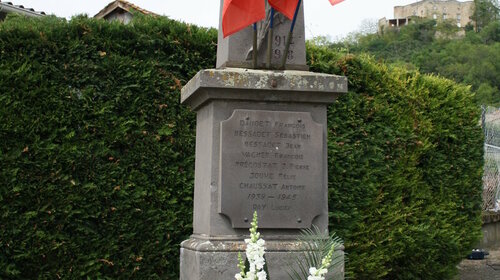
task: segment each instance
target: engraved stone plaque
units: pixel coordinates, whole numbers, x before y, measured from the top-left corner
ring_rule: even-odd
[[[310,227],[314,218],[322,213],[326,203],[325,195],[326,183],[324,178],[323,125],[315,122],[309,113],[301,112],[244,110],[237,109],[229,119],[221,122],[220,188],[219,197],[219,213],[228,217],[231,221],[233,228],[249,228],[254,210],[259,214],[259,228],[274,228],[293,229]]]

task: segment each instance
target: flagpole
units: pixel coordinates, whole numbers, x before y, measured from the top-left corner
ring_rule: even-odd
[[[299,9],[301,4],[301,0],[298,0],[297,5],[292,22],[285,47],[285,48],[282,59],[281,65],[281,69],[284,69],[286,64],[287,59],[289,50],[291,44],[293,33],[294,28],[298,14]]]
[[[258,53],[257,46],[257,23],[254,23],[253,26],[253,69],[257,69],[257,57]]]
[[[268,33],[268,37],[267,56],[267,65],[268,69],[271,69],[271,65],[272,49],[272,43],[273,31],[274,15],[275,11],[274,8],[271,7],[270,23],[270,27]]]

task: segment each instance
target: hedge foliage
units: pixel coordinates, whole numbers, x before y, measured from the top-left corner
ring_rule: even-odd
[[[343,75],[349,77],[349,93],[338,100],[328,111],[329,131],[329,207],[331,228],[344,238],[349,259],[347,266],[354,279],[449,279],[456,271],[456,266],[479,238],[481,226],[482,154],[483,139],[479,123],[479,108],[472,104],[473,97],[468,88],[448,80],[381,64],[366,56],[340,58],[326,48],[309,45],[308,55],[312,70]]]
[[[130,26],[78,17],[66,22],[51,17],[38,20],[10,17],[0,28],[0,279],[178,279],[179,243],[191,234],[194,160],[194,114],[179,104],[179,90],[199,69],[214,67],[217,32],[161,18],[136,17]],[[352,279],[443,279],[453,274],[456,265],[480,234],[482,134],[478,124],[479,110],[474,106],[468,89],[443,79],[385,66],[367,57],[340,57],[326,48],[309,45],[308,56],[312,70],[349,76],[350,91],[329,109],[329,173],[331,229],[344,238],[349,255],[348,270]]]
[[[179,104],[180,88],[200,69],[215,65],[216,32],[162,18],[139,18],[131,26],[79,17],[67,22],[52,18],[37,20],[10,18],[0,26],[0,279],[81,279],[88,275],[92,279],[178,279],[179,243],[192,233],[192,207],[194,160],[194,114]]]

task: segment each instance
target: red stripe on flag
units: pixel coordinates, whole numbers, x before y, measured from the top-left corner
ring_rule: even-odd
[[[261,0],[225,0],[223,4],[222,21],[222,27],[224,38],[239,31],[254,23],[259,21],[265,18],[265,1]]]
[[[340,3],[344,1],[345,0],[329,0],[332,6]]]
[[[291,20],[293,19],[296,7],[299,0],[268,0],[269,3],[273,8],[281,13]]]

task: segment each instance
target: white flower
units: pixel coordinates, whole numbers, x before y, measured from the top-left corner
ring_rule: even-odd
[[[235,275],[236,280],[267,280],[267,275],[265,271],[263,271],[265,264],[264,253],[265,255],[265,240],[260,238],[260,234],[257,230],[257,214],[255,211],[253,220],[251,224],[252,226],[250,229],[250,238],[244,240],[246,244],[246,248],[245,251],[249,266],[245,269],[248,269],[248,273],[244,271],[245,267],[244,268],[243,262],[240,254],[239,256],[240,262],[239,266],[241,269],[241,273]]]
[[[262,239],[258,239],[257,241],[257,245],[260,247],[264,247],[265,245],[265,240]]]
[[[262,270],[264,266],[265,261],[264,260],[263,258],[259,258],[255,259],[254,263],[257,269],[258,270]]]
[[[322,264],[320,268],[312,267],[309,270],[309,272],[310,276],[308,276],[308,280],[324,280],[324,276],[328,273],[328,270],[327,270],[331,263],[333,252],[334,254],[334,246],[331,246],[329,251],[326,256],[322,259]]]
[[[322,266],[326,267],[330,266],[330,262],[328,258],[324,258],[322,261]]]
[[[308,280],[324,280],[324,276],[327,274],[328,270],[324,268],[316,269],[318,268],[312,267],[310,269],[309,267],[309,272],[310,276],[308,276]]]
[[[320,276],[308,276],[308,279],[306,280],[325,280],[325,278]]]
[[[309,270],[309,274],[313,276],[316,276],[317,272],[317,269],[315,267],[311,267]]]
[[[267,280],[267,276],[265,272],[266,271],[261,271],[257,273],[258,280]]]

